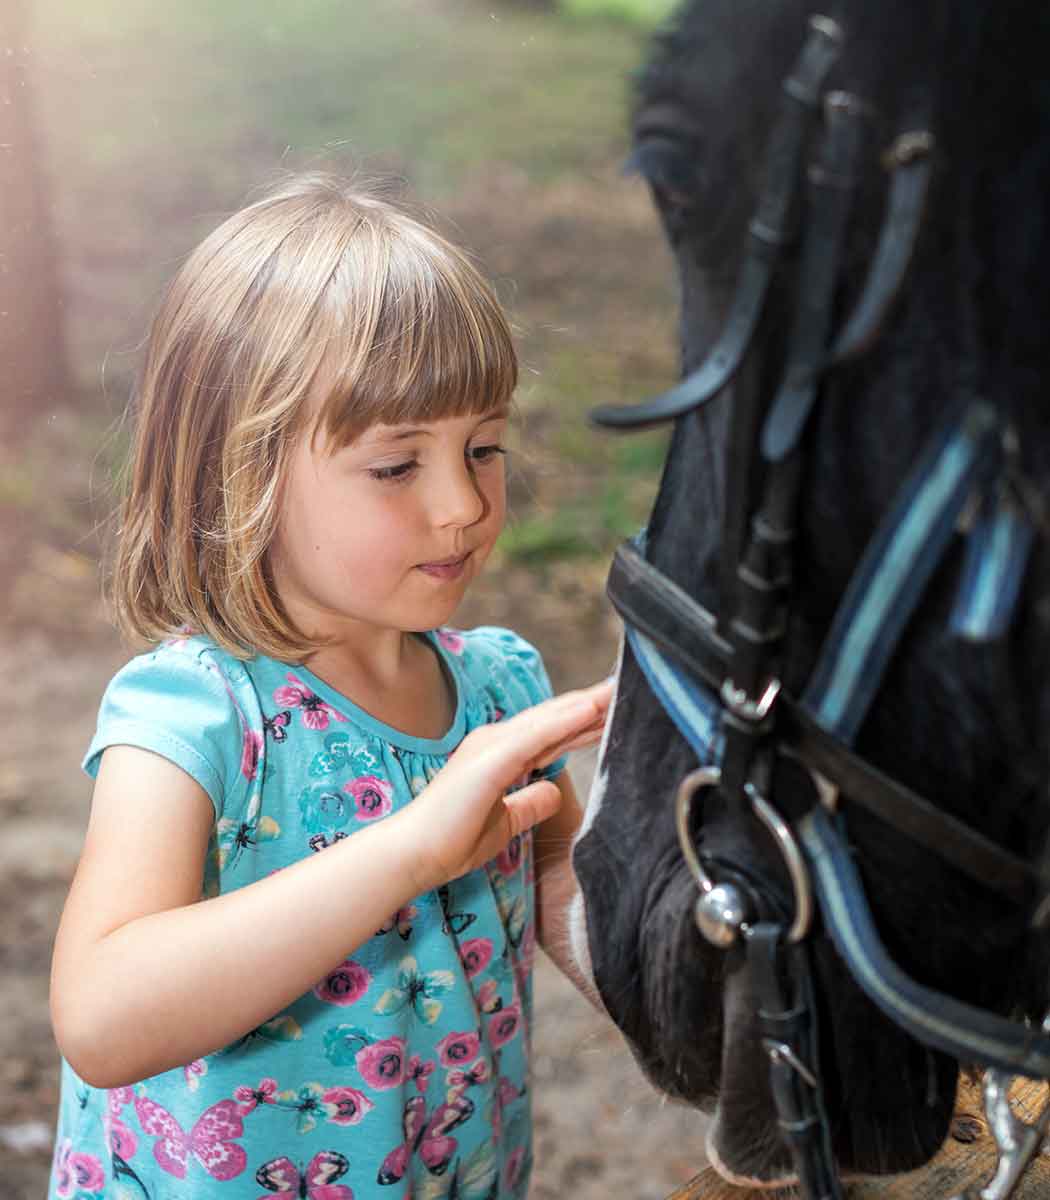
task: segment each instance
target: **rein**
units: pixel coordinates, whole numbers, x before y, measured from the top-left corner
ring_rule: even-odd
[[[896,965],[879,940],[859,874],[852,861],[840,798],[860,805],[983,885],[1030,909],[1050,894],[1050,877],[859,758],[851,748],[905,630],[966,515],[976,509],[951,626],[956,633],[976,639],[995,637],[1008,627],[1020,590],[1034,531],[1002,482],[1013,436],[991,405],[965,396],[928,439],[851,577],[802,696],[788,695],[777,676],[786,631],[804,434],[824,373],[870,349],[886,323],[916,249],[932,175],[934,142],[924,108],[881,157],[890,179],[883,226],[859,300],[837,336],[832,333],[833,304],[871,111],[864,99],[823,88],[845,37],[837,21],[814,15],[805,44],[786,82],[767,152],[765,179],[725,328],[701,366],[668,393],[640,405],[595,410],[591,419],[608,428],[633,429],[688,415],[739,380],[730,427],[716,617],[646,560],[644,535],[619,547],[610,573],[608,595],[625,622],[627,641],[652,690],[701,764],[678,787],[676,819],[683,855],[700,889],[694,917],[703,937],[723,949],[742,944],[758,998],[757,1013],[781,1135],[791,1149],[805,1200],[841,1200],[843,1193],[833,1155],[820,1069],[810,949],[815,895],[823,924],[857,984],[889,1018],[923,1044],[988,1069],[984,1095],[1002,1159],[992,1182],[958,1200],[1004,1200],[1013,1195],[1050,1122],[1049,1105],[1032,1126],[1003,1118],[1002,1104],[1012,1076],[1050,1080],[1050,1019],[1041,1031],[921,986]],[[693,842],[694,809],[716,791],[734,821],[758,820],[773,839],[791,880],[795,910],[787,915],[771,890],[707,861]],[[771,287],[791,246],[802,201],[803,163],[820,111],[824,116],[816,157],[805,176],[806,219],[797,274],[796,312],[780,383],[768,405],[752,375],[740,371],[755,346]],[[787,756],[803,766],[813,786],[814,805],[793,825],[769,798],[776,763]],[[761,468],[759,501],[748,509]]]

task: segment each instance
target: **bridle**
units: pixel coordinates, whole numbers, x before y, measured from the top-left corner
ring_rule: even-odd
[[[716,617],[647,560],[644,534],[619,547],[610,573],[608,595],[625,622],[628,643],[652,690],[702,764],[679,785],[675,814],[682,853],[699,889],[694,918],[703,938],[721,949],[742,944],[759,1002],[757,1012],[781,1134],[792,1150],[800,1187],[807,1200],[840,1200],[843,1194],[833,1156],[818,1056],[810,950],[815,910],[857,984],[891,1020],[924,1045],[987,1069],[984,1100],[1001,1155],[994,1179],[959,1200],[1006,1200],[1013,1192],[1050,1126],[1050,1104],[1030,1127],[1011,1113],[1007,1092],[1013,1075],[1050,1080],[1050,1019],[1039,1028],[986,1011],[920,985],[897,966],[880,942],[847,840],[842,798],[861,806],[983,885],[1035,910],[1034,925],[1045,922],[1050,877],[858,757],[852,746],[902,635],[964,518],[970,521],[962,579],[951,621],[954,632],[978,640],[1000,635],[1011,623],[1032,541],[1032,525],[1005,484],[1013,436],[1001,415],[977,395],[964,396],[931,435],[861,557],[801,696],[789,695],[778,678],[786,634],[805,429],[825,374],[876,344],[914,255],[934,167],[929,104],[919,106],[881,158],[890,179],[883,226],[859,300],[839,333],[832,333],[833,302],[871,108],[863,98],[823,87],[845,39],[840,22],[814,15],[804,47],[786,81],[768,147],[764,182],[725,327],[703,363],[671,391],[641,405],[596,410],[592,418],[602,426],[629,430],[689,415],[737,381],[730,423]],[[790,914],[768,888],[708,858],[694,843],[695,810],[716,792],[735,820],[759,820],[783,859],[794,897]],[[791,246],[804,185],[806,219],[797,269],[795,317],[780,383],[771,400],[742,365],[755,353],[767,298]],[[770,795],[775,766],[785,758],[799,763],[812,784],[813,806],[795,822],[779,811]],[[813,163],[802,168],[822,110]]]

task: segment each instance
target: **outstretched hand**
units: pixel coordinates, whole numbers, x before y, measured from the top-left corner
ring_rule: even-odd
[[[590,688],[569,692],[525,710],[505,721],[479,727],[467,735],[442,769],[404,813],[418,842],[415,856],[419,892],[427,891],[478,867],[502,851],[512,837],[551,817],[559,807],[562,793],[551,780],[535,780],[508,794],[508,789],[568,751],[593,744],[599,741],[614,687],[608,679]]]

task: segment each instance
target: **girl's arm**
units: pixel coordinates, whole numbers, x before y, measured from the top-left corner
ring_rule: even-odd
[[[570,775],[565,769],[554,780],[562,796],[562,802],[558,810],[536,827],[533,834],[536,869],[536,913],[538,941],[555,964],[597,1009],[604,1011],[593,984],[581,971],[572,952],[568,926],[568,908],[578,888],[571,862],[572,843],[581,821],[582,815]]]
[[[69,1063],[86,1082],[103,1088],[125,1085],[216,1051],[276,1015],[373,935],[390,914],[414,897],[479,866],[499,852],[513,835],[548,817],[562,800],[555,785],[541,780],[505,797],[504,792],[521,775],[555,759],[567,747],[597,741],[611,691],[602,685],[536,706],[515,718],[473,731],[417,799],[389,817],[265,879],[213,899],[200,900],[201,879],[215,812],[201,786],[168,760],[136,747],[114,746],[105,751],[96,784],[86,843],[57,935],[52,971],[51,1006],[56,1038]]]

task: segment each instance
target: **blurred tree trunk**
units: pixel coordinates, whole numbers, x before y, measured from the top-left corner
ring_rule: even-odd
[[[0,382],[0,434],[7,445],[21,441],[33,420],[69,398],[70,390],[65,348],[63,306],[51,212],[51,203],[34,122],[27,0],[0,0]]]

